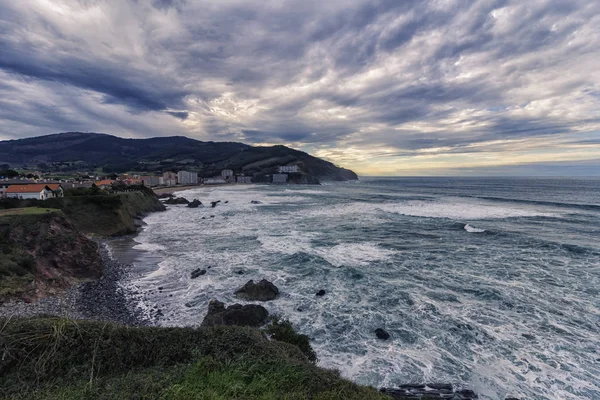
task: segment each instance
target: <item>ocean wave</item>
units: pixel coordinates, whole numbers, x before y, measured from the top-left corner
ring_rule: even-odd
[[[458,198],[453,200],[425,201],[412,201],[397,203],[383,204],[376,207],[382,211],[410,216],[432,218],[444,218],[456,220],[502,219],[520,217],[560,217],[559,213],[527,207],[515,207],[504,205],[488,204],[481,202],[468,201]]]
[[[470,233],[482,233],[486,231],[483,229],[476,228],[468,224],[467,223],[464,227],[464,231],[465,230]]]
[[[165,246],[155,243],[147,242],[143,242],[137,244],[132,247],[133,249],[146,251],[153,252],[163,251],[167,248]]]

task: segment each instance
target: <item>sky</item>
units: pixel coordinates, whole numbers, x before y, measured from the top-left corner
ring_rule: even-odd
[[[285,144],[308,152],[365,175],[600,175],[600,0],[587,0],[175,0],[0,0],[0,141],[67,131],[93,131],[135,138],[182,135],[200,140],[235,141],[258,145]]]

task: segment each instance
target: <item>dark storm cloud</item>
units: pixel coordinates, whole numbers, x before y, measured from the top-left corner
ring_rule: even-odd
[[[405,155],[424,150],[450,154],[486,151],[487,141],[539,140],[540,147],[561,136],[600,129],[600,54],[600,3],[581,0],[566,2],[499,0],[412,0],[252,1],[231,0],[194,2],[182,0],[77,1],[0,0],[0,78],[0,135],[14,137],[47,133],[82,126],[131,135],[184,134],[201,138],[243,140],[255,143],[294,143],[300,146],[385,146],[395,150],[384,154]]]
[[[71,54],[61,55],[45,54],[43,50],[30,43],[13,43],[0,39],[0,46],[2,53],[0,60],[0,69],[22,76],[58,82],[103,94],[105,103],[119,103],[140,111],[156,110],[163,110],[169,106],[181,106],[181,98],[186,94],[178,89],[168,89],[163,80],[156,77],[149,76],[142,71],[128,69],[124,71],[122,65],[115,65],[86,57],[77,52]]]

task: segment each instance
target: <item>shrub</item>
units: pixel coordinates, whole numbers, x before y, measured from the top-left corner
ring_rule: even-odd
[[[317,358],[316,354],[310,345],[308,336],[296,332],[291,324],[288,320],[281,320],[277,317],[273,317],[270,324],[265,327],[265,331],[272,339],[291,344],[298,347],[307,358],[312,362],[316,362]]]

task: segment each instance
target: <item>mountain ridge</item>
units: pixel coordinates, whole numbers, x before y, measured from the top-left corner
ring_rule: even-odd
[[[100,168],[107,173],[118,173],[132,171],[144,173],[156,173],[171,170],[187,169],[197,171],[202,178],[219,174],[222,169],[229,169],[255,177],[257,181],[262,181],[264,176],[277,172],[277,166],[282,165],[295,164],[299,165],[302,176],[296,179],[305,183],[315,183],[328,180],[341,181],[359,179],[354,172],[304,152],[280,145],[272,146],[253,146],[237,142],[200,141],[183,136],[156,137],[139,139],[135,138],[123,138],[104,133],[65,132],[29,138],[0,141],[0,164],[27,166],[56,171],[62,171]]]

